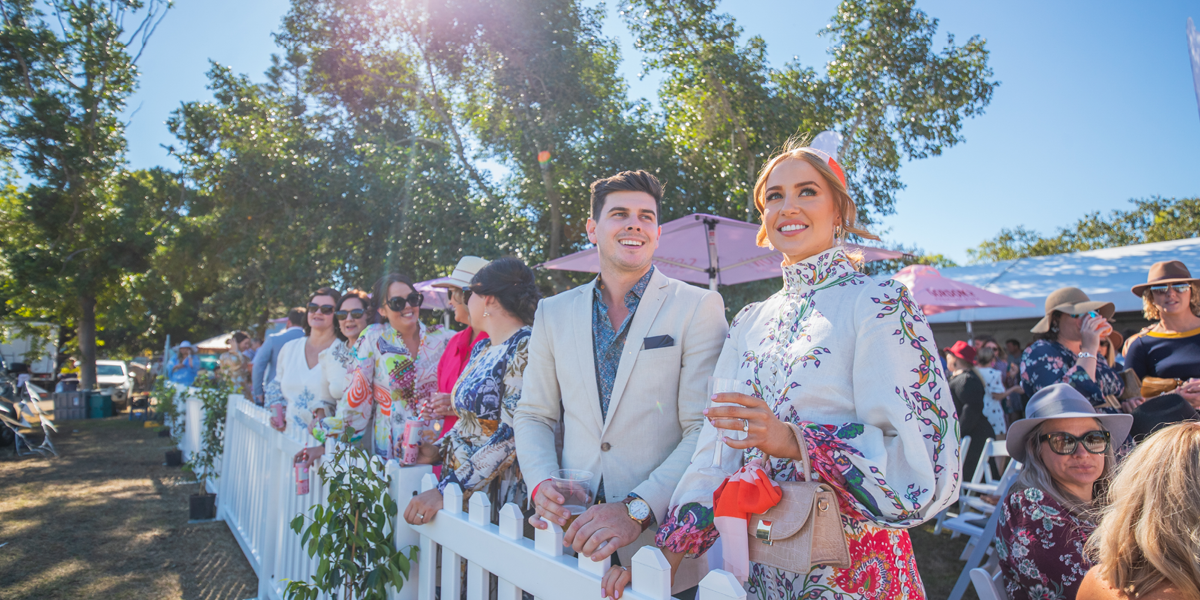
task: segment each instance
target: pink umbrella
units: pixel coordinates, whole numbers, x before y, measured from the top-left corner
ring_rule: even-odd
[[[449,280],[449,277],[443,277],[415,283],[414,289],[423,294],[424,298],[421,308],[437,310],[446,310],[449,308],[448,299],[448,292],[447,288],[439,287],[434,287],[434,284],[440,283],[444,283]]]
[[[899,271],[892,278],[906,286],[925,315],[931,315],[960,309],[990,307],[1031,307],[1036,305],[1029,302],[994,293],[978,287],[943,277],[937,269],[926,265],[911,265]]]
[[[654,256],[654,265],[671,278],[698,284],[706,284],[715,291],[718,284],[730,285],[782,276],[781,263],[783,258],[780,252],[757,246],[756,240],[759,224],[705,214],[697,213],[663,224],[659,245]],[[598,251],[593,248],[543,263],[542,268],[595,273],[599,271]],[[862,251],[865,261],[901,258],[904,253],[883,249],[847,244],[849,249]]]

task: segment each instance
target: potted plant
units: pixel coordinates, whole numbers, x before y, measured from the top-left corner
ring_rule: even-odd
[[[395,500],[391,497],[383,463],[360,448],[334,442],[334,451],[327,454],[318,472],[321,479],[329,484],[327,504],[314,506],[311,515],[300,514],[291,522],[291,528],[301,536],[310,556],[320,555],[320,564],[311,582],[288,581],[285,596],[295,600],[315,600],[320,595],[368,600],[386,600],[389,588],[399,591],[409,576],[411,564],[416,558],[418,547],[411,546],[403,551],[395,548],[393,533],[398,512]]]
[[[157,403],[157,412],[162,418],[166,428],[159,433],[160,437],[171,437],[174,446],[166,451],[165,460],[166,466],[179,466],[183,465],[182,451],[177,448],[185,429],[185,422],[180,417],[180,412],[177,405],[177,389],[172,385],[166,382],[165,378],[160,378],[156,381],[153,394]]]
[[[207,482],[217,477],[215,461],[223,454],[224,431],[227,409],[228,397],[232,390],[230,384],[218,379],[210,378],[199,382],[195,394],[200,399],[203,408],[202,437],[200,447],[194,452],[183,468],[195,476],[199,486],[198,493],[191,495],[189,499],[189,520],[213,520],[216,516],[215,495],[207,491]]]

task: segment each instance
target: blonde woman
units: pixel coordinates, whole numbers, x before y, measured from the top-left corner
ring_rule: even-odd
[[[1140,378],[1152,377],[1178,380],[1183,383],[1174,391],[1185,398],[1194,407],[1200,407],[1200,282],[1191,276],[1186,266],[1181,261],[1167,261],[1154,264],[1149,271],[1147,283],[1132,287],[1132,292],[1142,298],[1145,318],[1156,323],[1130,341],[1126,348],[1126,367],[1134,370]]]
[[[1162,429],[1143,442],[1123,461],[1112,483],[1111,504],[1104,510],[1100,524],[1087,542],[1086,549],[1097,561],[1084,579],[1078,595],[1079,600],[1200,600],[1200,446],[1200,422],[1185,422]]]
[[[655,539],[675,568],[685,556],[706,553],[720,535],[714,518],[713,495],[730,474],[759,465],[776,481],[803,481],[809,476],[798,466],[804,446],[818,479],[836,490],[851,558],[847,570],[819,564],[801,574],[749,562],[734,549],[737,538],[722,541],[726,569],[746,579],[747,598],[923,599],[925,595],[907,529],[921,523],[956,500],[959,482],[957,425],[947,383],[928,323],[906,288],[893,280],[877,281],[859,271],[843,244],[846,234],[872,237],[856,225],[856,208],[846,189],[845,175],[835,160],[820,150],[791,144],[765,164],[753,191],[762,222],[758,242],[782,252],[783,288],[763,301],[747,305],[733,321],[713,375],[738,381],[751,394],[716,394],[716,402],[739,404],[709,408],[690,466],[674,492]],[[746,529],[729,533],[745,542]],[[613,568],[611,578],[626,574]],[[729,437],[736,430],[744,439]]]

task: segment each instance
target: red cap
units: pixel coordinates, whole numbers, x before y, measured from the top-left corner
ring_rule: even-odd
[[[968,362],[974,363],[976,356],[976,351],[970,343],[961,340],[955,342],[951,347],[943,349],[948,353]]]

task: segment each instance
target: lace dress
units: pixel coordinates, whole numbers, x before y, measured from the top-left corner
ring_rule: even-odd
[[[894,281],[877,282],[855,270],[841,248],[836,248],[783,269],[784,289],[764,301],[746,306],[733,321],[714,375],[749,383],[781,419],[800,427],[817,475],[837,491],[853,565],[846,570],[815,564],[808,573],[794,573],[752,563],[746,588],[750,598],[769,599],[820,598],[852,599],[925,598],[909,536],[905,530],[932,517],[956,499],[959,482],[957,421],[929,325],[904,286]],[[717,432],[706,420],[690,466],[677,488],[655,542],[661,547],[694,555],[707,551],[719,535],[713,523],[712,496],[723,478],[712,472]],[[719,470],[731,474],[759,452],[737,451],[722,445]],[[773,478],[779,482],[805,479],[790,459],[772,460]]]

